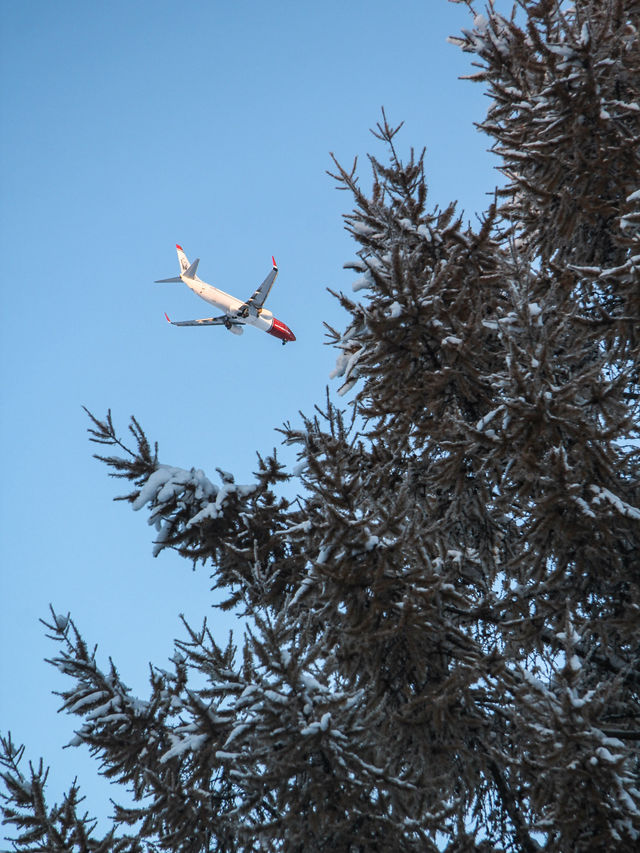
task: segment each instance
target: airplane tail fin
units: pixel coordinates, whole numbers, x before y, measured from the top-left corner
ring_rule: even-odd
[[[197,278],[196,273],[197,267],[199,263],[199,259],[196,259],[193,264],[190,264],[181,246],[176,243],[176,248],[179,262],[181,275],[183,275],[189,278]],[[154,283],[180,283],[183,279],[179,276],[158,280]]]
[[[176,244],[177,255],[179,261],[181,274],[185,272],[189,268],[190,264],[182,248],[179,244]]]

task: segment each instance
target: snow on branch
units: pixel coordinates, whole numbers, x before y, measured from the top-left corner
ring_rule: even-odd
[[[262,594],[254,584],[250,593],[257,553],[259,562],[266,566],[285,555],[286,550],[276,537],[277,532],[288,524],[286,519],[289,503],[283,498],[278,499],[272,490],[274,485],[290,478],[275,455],[264,457],[259,455],[255,483],[235,484],[233,475],[218,468],[220,485],[212,483],[203,471],[196,468],[186,469],[159,463],[157,443],[153,448],[136,419],[132,419],[128,430],[136,443],[131,448],[117,435],[110,411],[102,421],[88,412],[92,425],[89,430],[91,441],[118,449],[121,455],[95,455],[110,468],[112,476],[128,479],[134,484],[133,491],[118,499],[130,502],[134,510],[149,509],[149,523],[157,529],[152,553],[156,556],[167,547],[196,562],[212,562],[217,569],[215,587],[234,587],[228,606],[245,598],[245,603]]]

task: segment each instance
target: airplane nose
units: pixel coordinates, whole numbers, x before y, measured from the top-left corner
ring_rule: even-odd
[[[268,331],[268,333],[278,338],[284,342],[291,342],[296,340],[296,337],[287,325],[275,318],[274,319],[271,327]]]

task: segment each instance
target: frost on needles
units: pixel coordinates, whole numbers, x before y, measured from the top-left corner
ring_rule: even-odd
[[[281,496],[281,484],[293,477],[273,455],[258,458],[254,482],[240,486],[223,470],[215,477],[163,463],[135,419],[126,444],[110,419],[91,416],[91,436],[112,454],[99,457],[130,489],[124,497],[152,523],[155,555],[169,547],[211,573],[212,583],[247,620],[243,638],[222,642],[208,626],[186,626],[169,665],[151,667],[149,695],[133,697],[113,663],[101,664],[72,619],[52,611],[46,625],[56,645],[51,662],[67,677],[62,708],[79,719],[72,743],[89,747],[106,776],[130,790],[134,804],[115,808],[113,831],[101,839],[81,810],[75,785],[61,805],[47,806],[43,765],[24,766],[21,748],[4,739],[4,814],[18,850],[90,851],[549,851],[636,850],[640,841],[639,723],[640,523],[638,388],[640,353],[640,3],[635,0],[541,0],[505,19],[490,4],[455,41],[472,56],[491,103],[480,128],[490,139],[506,181],[478,225],[467,225],[453,203],[443,211],[428,206],[424,153],[401,156],[401,135],[384,114],[374,133],[385,156],[371,156],[371,189],[364,189],[356,173],[334,161],[333,176],[354,200],[344,222],[354,241],[354,292],[336,294],[348,317],[343,330],[329,329],[345,410],[330,400],[281,432],[298,454],[296,501]]]

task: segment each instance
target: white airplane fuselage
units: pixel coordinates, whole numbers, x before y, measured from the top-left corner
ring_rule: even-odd
[[[181,275],[181,279],[195,294],[230,317],[235,317],[245,303],[241,300],[201,280],[186,277]],[[263,307],[255,317],[250,314],[243,318],[243,322],[268,333],[272,328],[274,318],[272,313]]]

